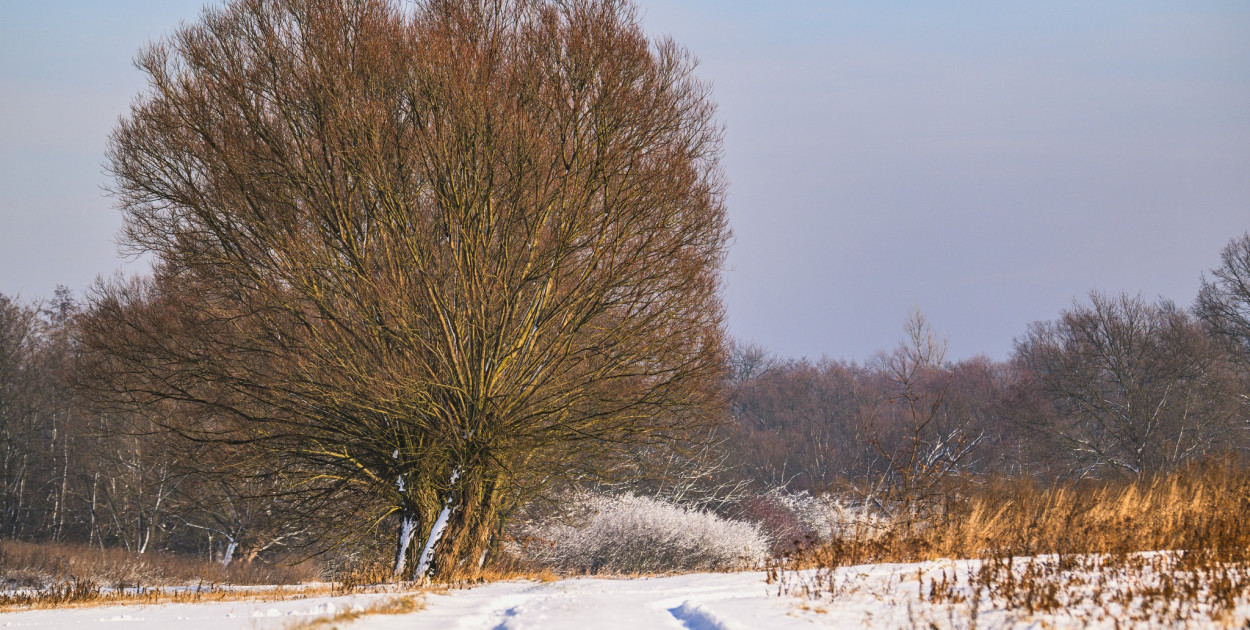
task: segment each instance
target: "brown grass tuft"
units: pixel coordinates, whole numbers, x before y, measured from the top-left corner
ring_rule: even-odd
[[[408,584],[395,582],[393,570],[389,565],[381,563],[373,563],[360,566],[352,566],[336,572],[332,576],[332,581],[334,594],[341,595],[374,590],[381,588],[402,588]]]
[[[412,613],[424,608],[423,598],[418,594],[408,594],[386,599],[375,603],[361,610],[353,610],[343,611],[328,617],[314,619],[302,621],[288,627],[288,630],[337,630],[343,624],[351,622],[365,616],[376,615],[396,615]]]

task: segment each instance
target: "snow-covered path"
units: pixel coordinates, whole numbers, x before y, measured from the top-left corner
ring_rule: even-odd
[[[547,583],[505,582],[426,596],[426,609],[409,615],[367,617],[349,628],[374,630],[403,630],[443,628],[461,630],[584,630],[647,629],[730,630],[758,628],[811,628],[811,622],[800,619],[799,600],[769,596],[770,586],[765,583],[763,572],[728,574],[696,574],[667,577],[628,579],[570,579]]]
[[[1243,600],[1233,616],[1216,623],[1200,611],[1159,622],[1128,615],[1118,602],[1092,607],[1086,604],[1047,613],[997,608],[987,597],[975,598],[968,584],[969,573],[979,565],[975,560],[940,560],[920,563],[864,565],[840,568],[836,574],[836,595],[812,602],[777,595],[777,586],[765,584],[763,573],[701,574],[635,579],[570,579],[546,583],[506,582],[427,595],[425,609],[402,616],[368,616],[346,627],[355,630],[624,630],[647,629],[674,630],[765,630],[893,628],[1007,629],[1070,628],[1179,628],[1240,627],[1250,619],[1250,606]],[[936,602],[921,594],[921,584],[943,575],[958,576],[960,601]]]

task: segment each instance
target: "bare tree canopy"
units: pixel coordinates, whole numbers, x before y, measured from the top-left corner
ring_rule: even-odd
[[[204,15],[139,55],[150,85],[112,135],[109,154],[115,194],[126,219],[123,244],[158,261],[153,280],[101,284],[83,328],[97,400],[135,410],[172,402],[184,410],[164,421],[189,438],[261,446],[328,492],[353,488],[376,498],[402,521],[396,569],[412,571],[415,535],[426,540],[419,568],[445,575],[476,569],[511,502],[546,482],[604,472],[628,444],[678,439],[715,421],[721,406],[717,385],[725,370],[720,272],[729,235],[724,206],[720,130],[707,86],[693,77],[693,57],[670,40],[648,40],[631,5],[623,0],[432,0],[411,8],[386,0],[238,0]]]
[[[1055,430],[1068,444],[1084,475],[1103,468],[1132,476],[1173,469],[1186,462],[1237,443],[1229,439],[1236,428],[1230,372],[1208,336],[1191,316],[1168,301],[1149,303],[1139,296],[1091,294],[1088,303],[1078,303],[1057,321],[1034,323],[1017,346],[1017,357],[1035,373],[1040,390],[1049,398],[1059,416]]]
[[[1204,277],[1197,300],[1195,310],[1208,326],[1214,335],[1226,342],[1244,362],[1250,363],[1250,232],[1231,240],[1221,252],[1221,266],[1211,271],[1211,278]]]

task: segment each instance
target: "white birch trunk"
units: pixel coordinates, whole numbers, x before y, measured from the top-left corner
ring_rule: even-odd
[[[220,562],[223,567],[229,566],[232,561],[235,552],[238,546],[238,542],[232,538],[228,538],[226,548]]]

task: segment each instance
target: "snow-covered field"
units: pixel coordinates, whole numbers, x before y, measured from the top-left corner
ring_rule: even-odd
[[[837,594],[818,602],[777,595],[777,584],[766,584],[763,572],[689,574],[666,577],[623,579],[579,578],[544,583],[517,581],[425,594],[423,609],[404,615],[369,615],[337,626],[356,630],[445,629],[473,630],[617,630],[645,628],[700,630],[847,628],[1019,628],[1152,627],[1148,624],[1130,622],[1118,603],[1030,616],[1022,611],[995,610],[986,599],[973,606],[972,600],[933,602],[920,595],[919,584],[942,574],[967,576],[976,566],[974,561],[939,561],[913,564],[871,565],[839,569]],[[279,602],[237,602],[89,608],[0,614],[0,627],[195,630],[223,628],[283,628],[327,611],[367,606],[389,595],[362,595],[345,597],[319,597]],[[1242,626],[1250,616],[1250,606],[1243,600],[1232,617],[1216,624],[1199,611],[1172,627]]]

